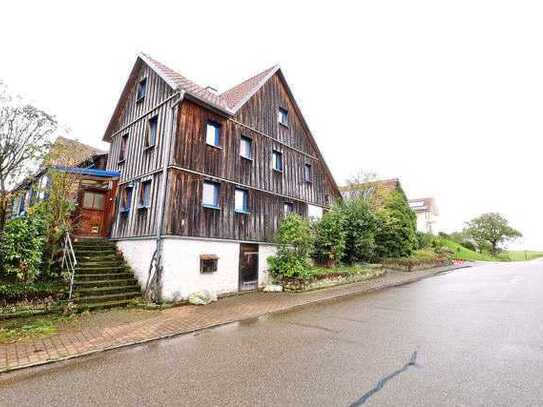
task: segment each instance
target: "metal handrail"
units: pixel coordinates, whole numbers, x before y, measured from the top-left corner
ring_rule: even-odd
[[[70,279],[69,300],[71,300],[73,292],[73,286],[76,268],[77,266],[77,261],[70,236],[68,232],[65,235],[63,242],[63,255],[61,267],[61,270],[67,269],[70,274]]]

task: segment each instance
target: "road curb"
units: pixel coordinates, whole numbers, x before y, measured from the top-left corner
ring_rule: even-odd
[[[171,333],[156,336],[136,341],[127,342],[89,351],[47,360],[21,365],[0,370],[0,375],[6,373],[13,372],[33,367],[42,366],[100,353],[133,346],[145,344],[151,342],[175,337],[226,325],[237,322],[241,322],[258,318],[263,316],[283,313],[319,303],[325,303],[337,300],[380,291],[391,288],[407,285],[429,278],[457,270],[472,267],[470,263],[448,267],[434,272],[428,270],[428,275],[423,275],[412,279],[377,287],[365,289],[355,292],[347,293],[328,298],[311,300],[305,303],[288,306],[282,309],[271,311],[245,318],[239,318],[211,324],[193,329],[187,330],[182,330]],[[329,287],[322,290],[332,289],[335,287]]]

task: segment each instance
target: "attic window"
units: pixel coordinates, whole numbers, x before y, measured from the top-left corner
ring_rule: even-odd
[[[145,148],[149,148],[155,146],[157,140],[158,124],[158,116],[154,116],[149,119],[147,123],[145,138]]]
[[[304,178],[305,182],[310,183],[312,182],[313,175],[312,174],[312,165],[307,163],[304,166]]]
[[[142,102],[146,95],[146,90],[147,78],[143,78],[138,84],[137,89],[137,96],[136,101],[137,103]]]
[[[278,121],[281,125],[289,127],[288,126],[288,112],[286,109],[280,108],[278,110]]]

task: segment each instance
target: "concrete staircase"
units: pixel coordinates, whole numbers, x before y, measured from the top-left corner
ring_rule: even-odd
[[[115,244],[105,239],[93,238],[75,238],[73,245],[78,264],[75,272],[73,298],[79,309],[98,309],[125,306],[132,300],[141,296],[141,290],[130,268],[125,262],[122,256],[117,253]]]

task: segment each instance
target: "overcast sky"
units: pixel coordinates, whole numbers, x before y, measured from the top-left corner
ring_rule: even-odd
[[[520,246],[543,249],[543,223],[541,212],[543,201],[542,165],[543,101],[543,2],[515,0],[395,1],[318,2],[272,1],[163,2],[155,0],[146,2],[4,1],[0,29],[0,78],[13,90],[54,115],[69,129],[66,134],[89,144],[106,147],[100,140],[139,50],[167,64],[202,85],[212,85],[221,91],[274,64],[279,62],[338,184],[360,169],[376,172],[384,177],[399,177],[409,197],[434,196],[439,204],[441,228],[449,232],[462,227],[464,222],[483,212],[501,211],[525,236]]]

